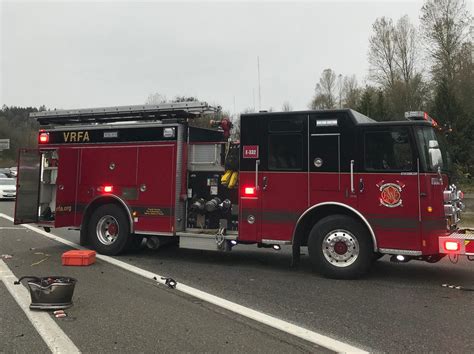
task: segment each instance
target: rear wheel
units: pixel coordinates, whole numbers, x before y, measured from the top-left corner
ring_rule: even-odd
[[[341,279],[352,279],[357,278],[365,274],[368,270],[372,262],[373,256],[372,242],[366,228],[356,220],[350,217],[343,215],[333,215],[322,219],[314,225],[310,233],[308,241],[308,247],[310,258],[315,270],[327,277]]]
[[[101,206],[95,210],[91,216],[88,226],[88,236],[90,243],[99,253],[107,255],[116,255],[123,252],[130,243],[130,225],[126,214],[122,208],[114,204],[107,204]]]

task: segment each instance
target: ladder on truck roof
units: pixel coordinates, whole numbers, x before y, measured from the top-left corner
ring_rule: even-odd
[[[220,106],[214,107],[205,102],[191,101],[189,102],[169,103],[165,103],[157,105],[140,105],[124,106],[108,107],[84,109],[46,111],[30,113],[30,117],[36,119],[40,125],[63,125],[78,124],[101,123],[128,121],[138,121],[142,120],[149,121],[153,121],[167,119],[180,119],[195,118],[207,114],[213,114],[220,111]]]

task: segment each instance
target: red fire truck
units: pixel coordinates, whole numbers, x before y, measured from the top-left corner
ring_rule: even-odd
[[[274,113],[262,112],[242,115],[240,122],[240,142],[232,142],[228,137],[229,120],[222,120],[220,129],[206,129],[193,126],[192,119],[218,110],[201,101],[170,104],[40,112],[30,114],[45,128],[40,130],[38,149],[20,151],[18,170],[18,193],[15,211],[15,223],[35,223],[46,229],[64,227],[80,230],[81,243],[92,247],[102,254],[115,255],[138,246],[146,237],[148,246],[155,247],[175,240],[182,248],[229,251],[238,244],[250,244],[277,249],[284,245],[292,245],[293,265],[299,264],[300,247],[307,246],[314,268],[327,277],[354,278],[365,273],[376,259],[385,254],[390,255],[394,261],[405,262],[413,259],[436,263],[446,255],[474,257],[474,236],[457,228],[462,208],[462,193],[449,183],[446,171],[448,156],[432,119],[423,112],[409,112],[405,121],[377,122],[351,109]]]

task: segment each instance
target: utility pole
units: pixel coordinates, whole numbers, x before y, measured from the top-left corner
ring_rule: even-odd
[[[261,109],[261,93],[260,76],[260,69],[259,60],[259,56],[257,56],[257,61],[258,79],[258,90],[259,108],[259,112]]]
[[[253,110],[255,113],[256,108],[255,110],[256,107],[255,102],[255,90],[253,87],[252,91],[253,103]]]

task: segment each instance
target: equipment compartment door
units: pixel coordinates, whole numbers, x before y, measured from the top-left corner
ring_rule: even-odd
[[[59,161],[58,174],[56,185],[56,200],[55,227],[75,226],[76,202],[78,174],[79,149],[64,148],[58,150]]]
[[[34,223],[38,221],[39,192],[41,165],[41,155],[38,149],[30,150],[21,148],[19,156],[17,184],[17,194],[15,206],[15,213],[14,224],[30,223]]]
[[[268,118],[266,132],[266,139],[262,138],[266,142],[262,152],[262,168],[259,174],[259,184],[261,200],[261,241],[268,243],[272,241],[291,241],[295,225],[298,218],[308,207],[309,200],[308,185],[308,136],[307,132],[308,116],[298,113],[290,115],[276,115]]]
[[[176,177],[176,144],[170,143],[161,145],[145,147],[139,147],[138,151],[137,182],[140,189],[138,203],[137,207],[132,208],[139,211],[138,221],[135,226],[138,231],[156,232],[173,233],[175,224]]]
[[[331,134],[311,134],[310,143],[310,169],[311,173],[310,182],[312,197],[323,191],[341,191],[341,178],[340,171],[341,167],[340,156],[340,133],[333,133]]]

